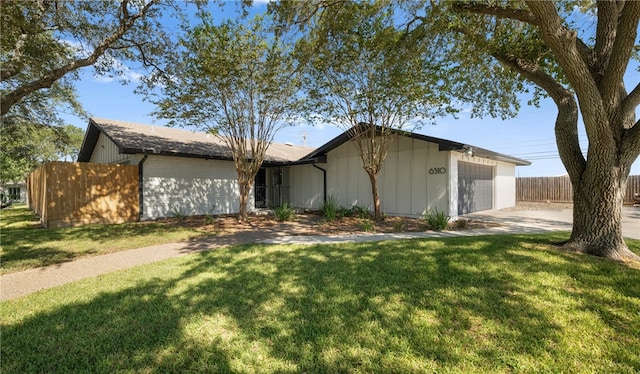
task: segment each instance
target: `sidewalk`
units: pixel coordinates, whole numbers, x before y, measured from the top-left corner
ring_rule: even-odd
[[[79,280],[155,262],[192,253],[200,252],[235,244],[248,243],[240,236],[235,237],[214,237],[192,241],[157,245],[86,258],[70,262],[13,273],[7,274],[0,277],[0,300],[10,300],[39,291]],[[314,236],[281,236],[255,241],[255,243],[278,244],[325,244],[352,242],[370,242],[403,239],[508,234],[531,233],[538,233],[561,230],[570,230],[571,227],[545,227],[533,225],[526,225],[511,224],[506,226],[487,229],[456,231],[377,234],[359,234],[335,236],[318,235]]]

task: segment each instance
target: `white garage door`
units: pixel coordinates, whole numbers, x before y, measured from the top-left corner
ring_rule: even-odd
[[[463,162],[458,162],[458,215],[492,209],[493,207],[493,166],[481,165]]]

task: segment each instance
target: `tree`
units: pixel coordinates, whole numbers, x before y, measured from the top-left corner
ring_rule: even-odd
[[[448,80],[451,97],[461,102],[471,102],[473,115],[512,116],[519,110],[516,93],[529,91],[529,84],[533,83],[532,104],[536,105],[542,96],[549,96],[559,109],[554,129],[559,153],[572,182],[574,191],[573,231],[564,248],[617,260],[638,260],[638,256],[629,250],[622,237],[621,226],[622,198],[630,168],[640,153],[640,124],[634,115],[640,101],[640,83],[634,82],[631,90],[626,89],[624,79],[631,58],[638,58],[638,28],[640,16],[640,2],[630,0],[589,2],[581,1],[506,1],[476,2],[438,1],[397,1],[408,16],[404,29],[414,38],[427,40],[439,47],[441,53],[435,55],[447,69],[442,78]],[[340,0],[316,0],[298,8],[290,2],[273,5],[271,9],[282,23],[314,26],[314,18],[329,18],[348,2]],[[578,118],[581,114],[590,143],[586,157],[582,154],[578,138]]]
[[[445,88],[437,73],[437,67],[432,64],[429,51],[421,40],[412,39],[394,26],[394,8],[385,2],[362,3],[348,2],[343,4],[329,17],[319,18],[310,32],[298,41],[297,52],[307,78],[305,82],[312,117],[343,128],[349,135],[362,160],[362,165],[370,180],[375,220],[381,220],[383,216],[378,188],[377,177],[382,168],[390,145],[401,131],[412,130],[419,126],[428,118],[446,111]],[[303,10],[309,3],[297,3]]]
[[[49,126],[31,123],[17,123],[4,119],[2,126],[2,135],[0,142],[2,152],[0,156],[0,181],[4,182],[24,180],[27,174],[46,162],[63,159],[77,155],[83,141],[84,131],[80,128],[71,125],[55,126]]]
[[[33,94],[53,88],[72,90],[72,81],[77,78],[78,69],[93,65],[98,74],[111,74],[123,76],[127,69],[123,61],[137,61],[147,67],[154,66],[153,56],[160,54],[171,45],[170,36],[165,33],[160,19],[165,9],[177,10],[177,6],[163,4],[160,0],[56,1],[11,0],[2,2],[2,23],[0,63],[2,67],[0,71],[0,113],[4,118],[16,104],[35,99]]]
[[[445,2],[435,5],[425,2],[414,15],[412,31],[425,35],[438,35],[444,48],[464,44],[474,48],[457,55],[458,64],[468,75],[465,83],[479,76],[472,69],[501,64],[536,86],[535,101],[542,95],[548,95],[555,103],[558,109],[555,132],[559,154],[573,184],[574,196],[573,230],[565,248],[617,260],[639,259],[627,246],[621,233],[621,215],[622,199],[631,165],[640,154],[640,124],[635,117],[635,111],[640,101],[640,83],[633,81],[634,86],[629,92],[625,87],[624,76],[629,67],[629,61],[637,51],[637,36],[640,17],[640,1],[597,2],[595,6],[579,1],[531,1],[517,2],[500,1],[491,3],[471,2]],[[589,142],[587,156],[582,155],[578,139],[578,117],[581,113]],[[479,55],[489,57],[493,60],[481,59]]]
[[[202,24],[192,29],[181,42],[184,51],[165,67],[166,75],[149,78],[146,93],[158,107],[156,115],[168,119],[170,125],[192,126],[206,130],[218,136],[230,149],[237,173],[240,199],[239,220],[247,220],[247,203],[254,179],[262,164],[268,147],[279,130],[288,124],[295,114],[299,100],[297,96],[298,81],[294,73],[295,69],[288,45],[268,31],[268,20],[257,18],[245,25],[237,21],[227,21],[216,27],[208,16],[204,15]]]

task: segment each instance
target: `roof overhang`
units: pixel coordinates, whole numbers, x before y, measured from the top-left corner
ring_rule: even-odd
[[[515,164],[517,166],[526,166],[531,165],[531,162],[526,160],[502,154],[468,144],[453,141],[414,133],[395,129],[390,129],[395,134],[431,143],[437,144],[439,151],[457,151],[463,153],[468,153],[470,149],[474,155],[503,162]],[[301,159],[314,159],[320,157],[325,157],[329,152],[337,148],[353,138],[353,132],[349,131],[344,132]]]

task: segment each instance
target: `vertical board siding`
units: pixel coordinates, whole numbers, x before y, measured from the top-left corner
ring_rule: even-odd
[[[29,206],[40,218],[42,225],[47,228],[97,223],[118,223],[136,221],[138,217],[139,207],[138,182],[138,167],[129,165],[96,164],[90,163],[49,162],[30,174],[27,179]]]
[[[561,176],[559,177],[525,177],[516,179],[516,191],[517,201],[529,201],[534,202],[539,201],[562,202],[573,202],[573,196],[572,185],[568,176]],[[628,177],[626,191],[624,197],[624,204],[632,204],[634,193],[640,193],[640,175],[633,175]]]
[[[239,212],[239,189],[237,181],[237,173],[232,162],[219,160],[210,160],[171,156],[151,155],[143,165],[143,210],[142,219],[155,219],[180,215],[189,216],[211,214],[232,214]],[[249,198],[248,210],[253,210],[253,190]]]

